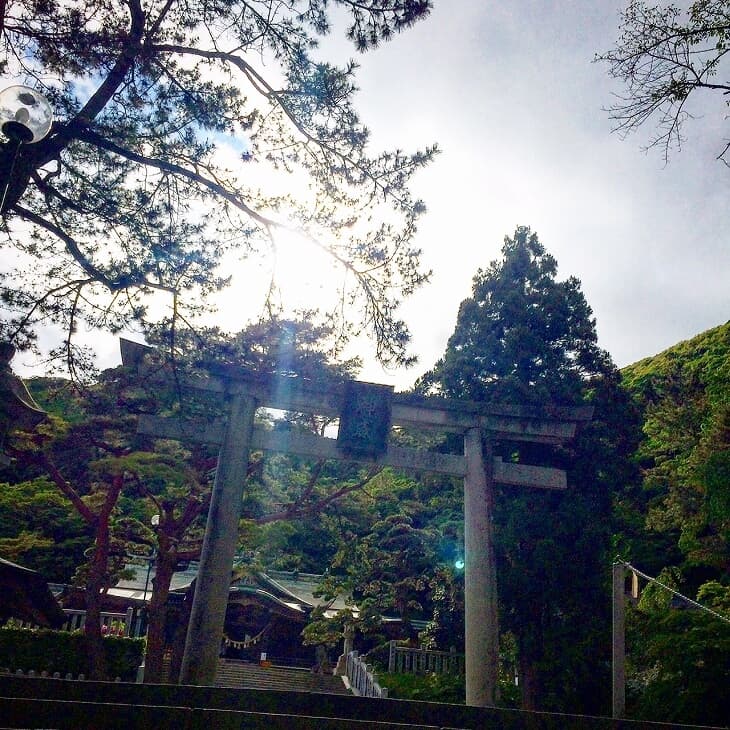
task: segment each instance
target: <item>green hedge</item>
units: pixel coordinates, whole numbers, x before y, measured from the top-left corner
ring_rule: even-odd
[[[388,697],[394,699],[400,699],[465,704],[465,691],[464,678],[459,676],[443,674],[439,675],[429,673],[424,675],[389,673],[380,673],[378,677],[378,683],[388,689]]]
[[[13,671],[17,670],[54,673],[59,672],[62,676],[70,672],[75,676],[83,673],[88,677],[90,668],[86,648],[86,639],[83,634],[40,629],[36,630],[4,628],[0,632],[0,668],[6,668]],[[112,636],[108,636],[103,639],[110,679],[118,677],[126,681],[134,681],[144,652],[144,640]]]

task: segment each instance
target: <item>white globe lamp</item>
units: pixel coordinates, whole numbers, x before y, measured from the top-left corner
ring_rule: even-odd
[[[23,144],[35,143],[43,139],[50,130],[53,119],[52,108],[44,96],[30,87],[17,85],[8,87],[0,92],[0,127],[4,135],[10,139]]]

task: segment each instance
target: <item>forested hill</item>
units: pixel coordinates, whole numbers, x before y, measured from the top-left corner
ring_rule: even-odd
[[[632,506],[644,515],[647,540],[642,547],[629,540],[635,554],[629,557],[662,566],[674,565],[681,569],[680,582],[688,582],[695,589],[712,578],[727,582],[730,559],[730,326],[728,322],[623,369],[623,381],[642,411],[644,439],[637,454],[644,478],[641,488],[627,497],[624,507]],[[675,552],[670,561],[656,549],[661,544]]]
[[[724,324],[703,332],[689,340],[683,341],[654,356],[643,359],[622,369],[624,383],[639,395],[646,393],[645,384],[665,379],[678,371],[696,375],[698,381],[709,387],[716,386],[726,390],[730,384],[730,321]]]
[[[626,484],[614,496],[616,551],[632,564],[715,612],[678,610],[689,606],[654,584],[643,584],[639,605],[629,613],[627,645],[632,667],[627,695],[628,713],[633,717],[724,725],[727,721],[727,687],[730,680],[730,625],[716,616],[730,616],[730,321],[622,370],[624,384],[641,410],[644,437],[636,454],[640,476],[635,484]]]

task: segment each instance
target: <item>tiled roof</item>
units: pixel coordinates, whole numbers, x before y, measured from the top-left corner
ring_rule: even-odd
[[[232,583],[232,589],[247,584],[259,589],[275,600],[291,607],[298,606],[307,611],[317,606],[326,606],[333,612],[346,608],[348,604],[344,597],[338,597],[333,601],[329,602],[320,597],[314,595],[320,584],[323,576],[318,574],[289,572],[272,570],[264,573],[252,571],[247,577]],[[109,594],[142,601],[149,600],[152,590],[152,583],[155,573],[154,564],[148,569],[147,565],[130,565],[124,568],[133,574],[131,578],[120,580],[115,587],[109,590]],[[198,563],[190,563],[186,570],[174,573],[170,588],[172,592],[186,590],[198,574]],[[145,595],[145,585],[148,589]]]

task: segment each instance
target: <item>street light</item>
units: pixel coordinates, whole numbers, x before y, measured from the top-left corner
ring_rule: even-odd
[[[147,562],[147,570],[144,591],[145,610],[147,611],[147,593],[150,577],[152,564],[157,556],[157,549],[153,546],[151,555],[146,558]],[[160,522],[160,515],[156,514],[151,517],[150,522],[153,527],[158,527]]]
[[[0,201],[0,213],[4,210],[7,193],[12,180],[19,151],[22,145],[35,143],[43,139],[50,130],[53,119],[51,106],[42,94],[29,87],[17,85],[8,87],[0,92],[0,128],[8,140],[7,151],[3,150],[3,156],[8,153],[9,163],[4,164],[6,170],[2,186],[2,197]]]

